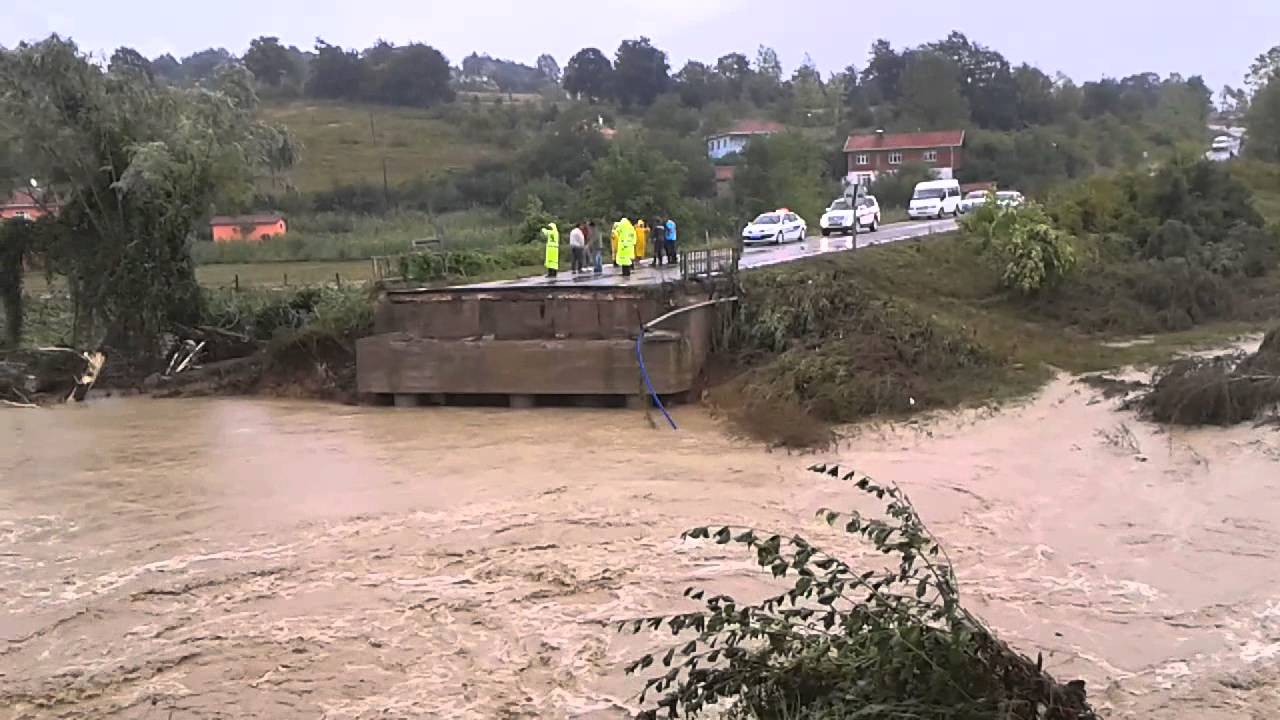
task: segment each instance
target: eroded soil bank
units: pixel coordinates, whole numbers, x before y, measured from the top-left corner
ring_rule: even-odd
[[[621,675],[624,662],[664,639],[618,637],[605,622],[682,607],[681,592],[692,583],[749,597],[775,586],[733,549],[679,543],[678,532],[696,524],[729,522],[800,534],[831,548],[854,546],[812,518],[819,506],[853,506],[858,495],[803,470],[813,458],[773,453],[730,439],[698,409],[680,408],[681,431],[653,430],[641,415],[616,411],[351,408],[277,400],[124,398],[0,416],[0,592],[0,717],[330,717],[627,717],[638,685]],[[1024,652],[1044,651],[1048,668],[1061,679],[1085,677],[1093,703],[1110,717],[1224,718],[1279,713],[1280,587],[1276,551],[1280,505],[1280,433],[1246,427],[1169,432],[1140,422],[1065,378],[1022,407],[952,414],[902,425],[868,428],[823,457],[903,485],[952,553],[968,603]]]

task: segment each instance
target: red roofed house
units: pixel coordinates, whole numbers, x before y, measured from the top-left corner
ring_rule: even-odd
[[[767,136],[785,131],[785,126],[779,123],[769,121],[749,120],[743,120],[736,123],[728,130],[710,135],[706,139],[708,157],[713,160],[718,160],[730,155],[743,152],[754,136]]]
[[[906,133],[885,133],[881,131],[871,134],[849,135],[843,150],[846,155],[849,181],[866,184],[874,181],[880,173],[894,172],[905,163],[922,163],[931,167],[937,179],[952,179],[961,165],[963,157],[962,152],[965,136],[965,130]]]
[[[49,213],[57,213],[57,202],[46,202],[39,199],[31,192],[26,190],[19,190],[12,193],[0,206],[0,220],[8,220],[18,218],[33,221]]]
[[[210,219],[213,242],[259,241],[286,234],[287,227],[283,217],[276,214],[259,214],[239,216],[216,216]]]

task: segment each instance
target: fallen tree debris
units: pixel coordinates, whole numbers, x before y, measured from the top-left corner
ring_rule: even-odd
[[[1280,327],[1268,333],[1258,351],[1252,354],[1236,353],[1207,358],[1185,358],[1169,364],[1156,372],[1151,389],[1128,404],[1138,409],[1145,418],[1158,422],[1181,425],[1216,425],[1223,426],[1253,421],[1272,422],[1280,411]]]

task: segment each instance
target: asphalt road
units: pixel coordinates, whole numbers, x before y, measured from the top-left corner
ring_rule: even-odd
[[[624,278],[618,268],[606,265],[603,274],[598,276],[591,273],[576,276],[563,270],[556,279],[533,277],[456,286],[470,288],[505,288],[559,286],[582,287],[609,287],[651,284],[678,279],[678,268],[668,266],[653,268],[650,260],[646,260],[634,269],[631,278]],[[748,246],[744,251],[740,267],[746,269],[775,265],[827,253],[848,251],[854,248],[849,237],[824,238],[810,235],[805,241],[775,246]],[[882,226],[874,233],[860,233],[856,239],[858,248],[890,243],[955,230],[957,226],[954,219],[901,222]]]

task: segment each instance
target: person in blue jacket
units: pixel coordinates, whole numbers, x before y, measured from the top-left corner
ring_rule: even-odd
[[[677,227],[675,221],[668,216],[665,220],[664,246],[667,258],[667,262],[672,265],[676,264],[677,260]]]

